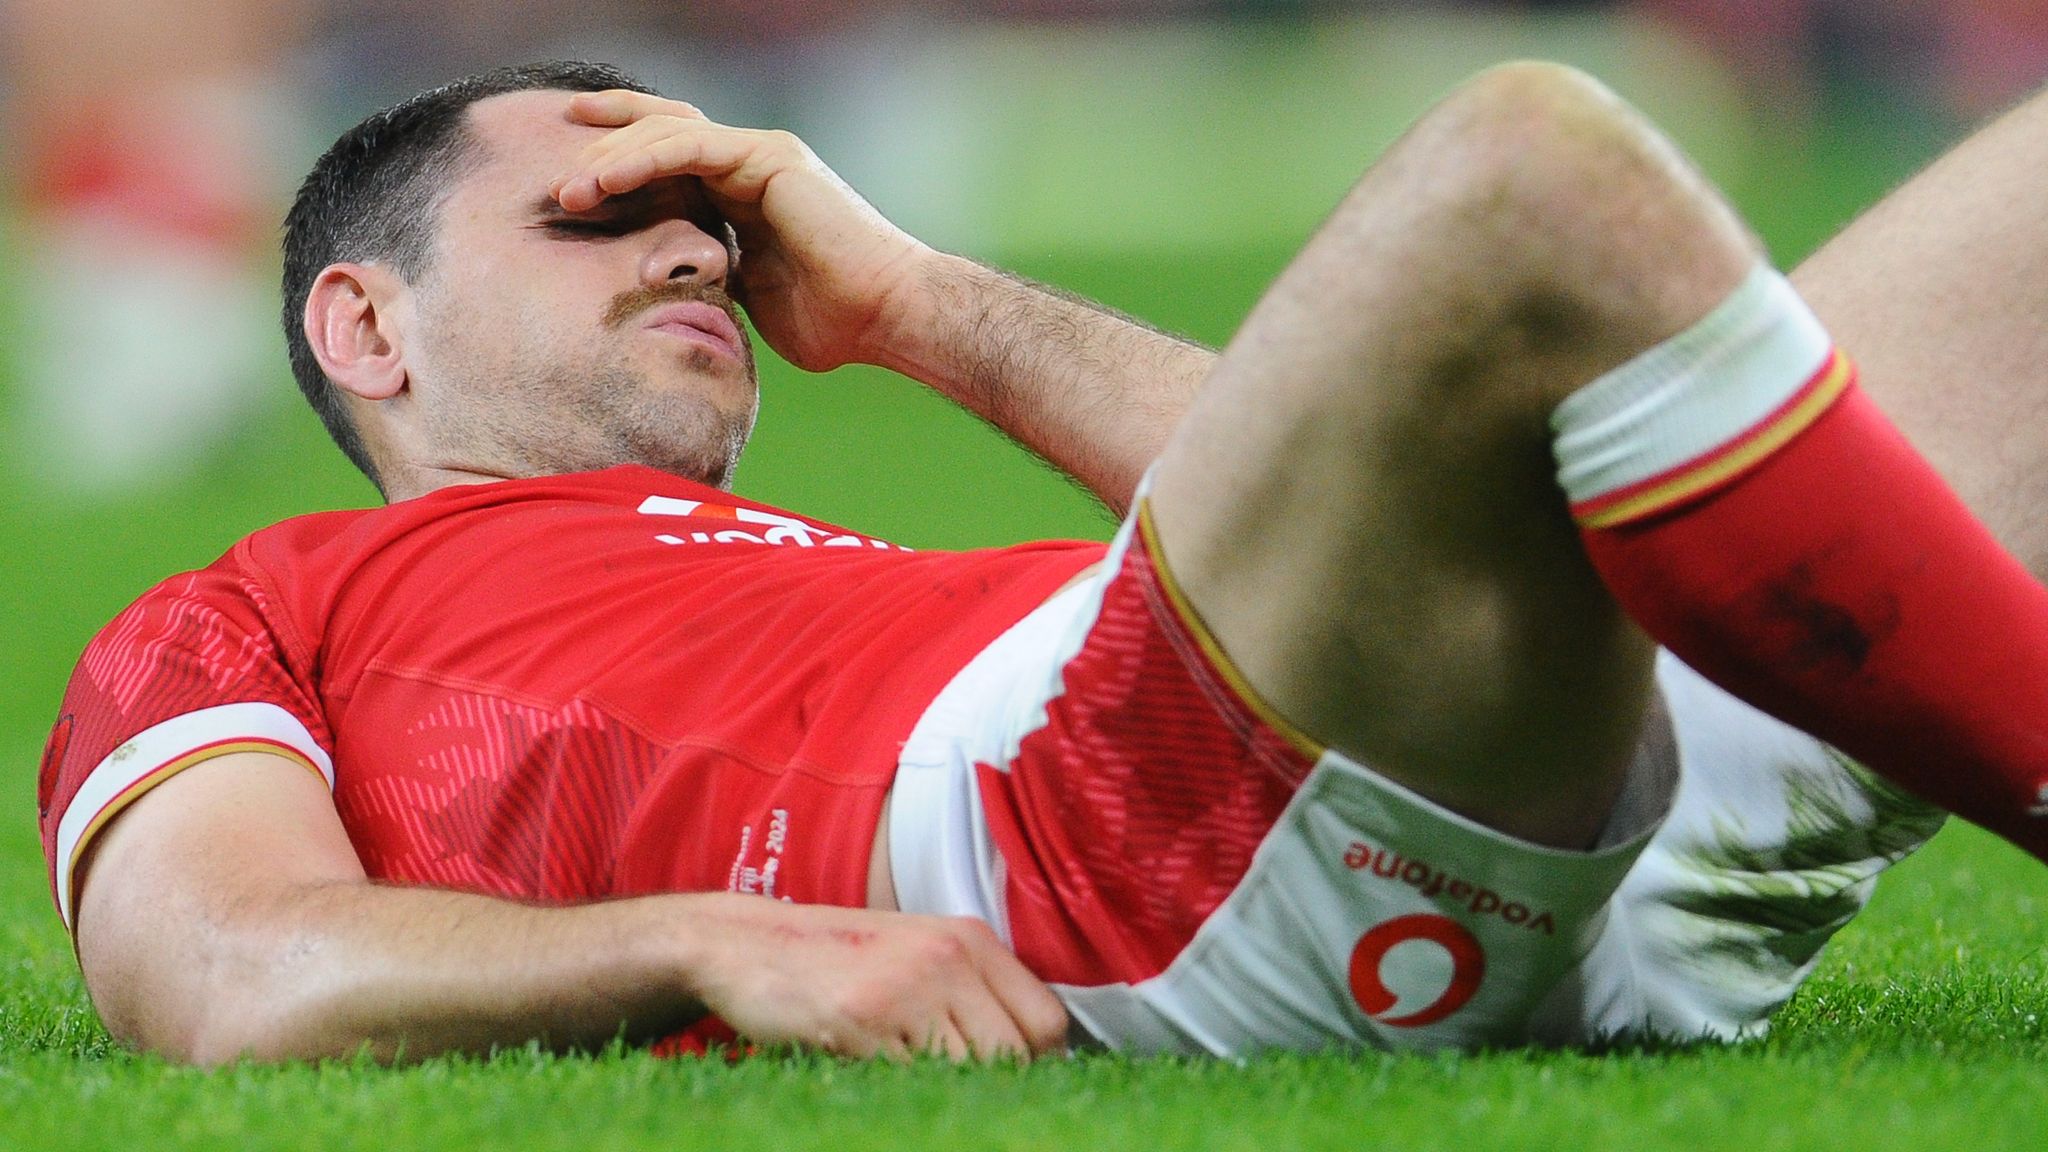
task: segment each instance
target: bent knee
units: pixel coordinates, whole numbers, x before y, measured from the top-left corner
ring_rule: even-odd
[[[1457,209],[1490,234],[1503,261],[1525,258],[1538,276],[1563,270],[1587,271],[1586,255],[1675,253],[1696,247],[1750,257],[1755,246],[1716,192],[1658,129],[1599,80],[1564,64],[1526,61],[1498,65],[1468,80],[1418,121],[1410,136]]]
[[[1758,258],[1760,247],[1715,190],[1655,127],[1600,82],[1568,65],[1518,62],[1497,66],[1472,78],[1425,115],[1389,157],[1399,196],[1421,206],[1472,266],[1485,336],[1532,356],[1609,365],[1687,326],[1742,280]]]
[[[1541,191],[1548,181],[1583,188],[1586,179],[1604,169],[1639,165],[1641,153],[1655,149],[1656,130],[1598,79],[1567,65],[1521,60],[1495,66],[1467,80],[1419,118],[1411,134],[1432,149],[1450,153],[1471,189],[1490,198]]]

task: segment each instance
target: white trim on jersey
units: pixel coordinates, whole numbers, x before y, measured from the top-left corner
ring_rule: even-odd
[[[266,749],[305,761],[320,773],[330,790],[335,786],[332,760],[295,716],[277,704],[245,702],[209,707],[165,720],[122,743],[90,771],[60,819],[55,848],[57,903],[65,925],[73,930],[73,873],[80,853],[105,821],[150,788],[187,767],[232,752]]]
[[[1066,587],[1018,621],[967,664],[929,704],[905,742],[891,790],[886,833],[898,903],[902,910],[973,916],[989,924],[1007,944],[1011,935],[1000,895],[1006,889],[1005,866],[983,816],[976,769],[980,763],[1008,772],[1025,737],[1048,724],[1048,705],[1064,693],[1062,670],[1081,650],[1100,613],[1105,592],[1133,539],[1137,517],[1129,517],[1094,572]],[[1149,487],[1149,471],[1138,492]]]

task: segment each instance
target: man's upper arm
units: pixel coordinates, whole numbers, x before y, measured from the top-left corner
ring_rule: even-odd
[[[236,973],[234,964],[275,953],[259,936],[290,931],[289,917],[275,915],[296,892],[320,885],[366,881],[364,871],[340,823],[325,781],[294,757],[247,750],[213,757],[160,783],[105,825],[75,872],[77,953],[95,1003],[111,1033],[142,1048],[189,1052],[196,1038],[221,1025],[220,1015],[253,1007],[234,1002],[233,990],[259,986],[262,973]]]
[[[140,1010],[186,1007],[206,959],[194,946],[219,927],[216,887],[310,877],[362,876],[333,808],[332,739],[310,677],[311,659],[287,640],[278,597],[257,577],[239,547],[206,569],[169,579],[137,599],[88,644],[71,679],[47,748],[38,785],[38,813],[54,903],[76,939],[89,984],[110,1027],[126,1038],[161,1047],[163,1037],[131,1028]],[[80,904],[88,861],[96,888],[92,930],[83,931]]]
[[[288,758],[332,788],[331,738],[310,680],[308,656],[292,652],[276,626],[274,602],[231,554],[213,566],[163,582],[122,612],[86,647],[69,685],[45,754],[37,801],[53,897],[67,927],[75,928],[74,887],[79,864],[111,821],[162,783],[215,758],[256,750]]]

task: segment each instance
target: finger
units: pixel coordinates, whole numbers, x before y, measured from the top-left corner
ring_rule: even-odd
[[[671,132],[607,152],[563,179],[554,193],[566,210],[586,211],[607,196],[627,193],[658,179],[681,175],[697,176],[723,194],[743,196],[752,187],[756,200],[770,173],[766,171],[749,172],[736,192],[725,187],[753,161],[755,170],[761,168],[753,135],[733,129],[705,132]]]
[[[594,174],[623,157],[678,133],[684,126],[705,123],[701,121],[688,121],[674,116],[660,116],[634,122],[607,133],[582,149],[567,170],[550,182],[549,189],[558,199],[562,190],[581,178],[587,181],[594,179]]]
[[[913,1059],[920,1049],[908,1043],[901,1034],[885,1030],[876,1030],[848,1021],[841,1021],[848,1025],[842,1029],[828,1029],[799,1041],[803,1048],[849,1059],[884,1059],[901,1063]]]
[[[778,172],[814,165],[816,160],[794,135],[781,131],[732,128],[700,118],[653,115],[611,131],[583,148],[567,173],[550,182],[550,191],[559,198],[562,189],[576,187],[575,196],[615,194],[622,190],[600,174],[617,170],[619,180],[635,179],[641,183],[666,175],[689,174],[720,181],[724,186],[713,190],[731,199],[753,201],[761,198],[770,179]],[[692,156],[706,161],[702,165],[668,168],[686,164]],[[701,138],[703,142],[692,146],[681,142]],[[659,165],[651,175],[646,168],[649,163]]]
[[[1069,1018],[1065,1007],[1049,987],[1032,973],[981,921],[969,921],[964,930],[969,934],[972,953],[992,994],[1010,1017],[1027,1048],[1033,1054],[1048,1054],[1065,1050]]]
[[[935,1022],[928,1028],[925,1040],[920,1049],[925,1055],[942,1056],[952,1063],[958,1064],[971,1062],[976,1056],[974,1046],[952,1018],[948,1018],[941,1022]]]
[[[736,128],[700,118],[692,119],[664,115],[649,117],[607,133],[581,150],[570,171],[586,175],[640,153],[656,153],[677,141],[702,138],[707,142],[699,146],[702,156],[746,161],[743,173],[738,164],[722,164],[689,175],[739,177],[741,182],[727,191],[738,198],[758,198],[761,186],[777,171],[807,164],[814,159],[798,138],[785,131]]]
[[[749,131],[754,142],[735,169],[722,175],[705,177],[706,186],[714,194],[728,199],[751,203],[759,202],[765,194],[768,182],[778,174],[804,168],[812,159],[807,148],[789,133],[776,131]]]
[[[962,1035],[976,1061],[987,1063],[1006,1058],[1028,1061],[1032,1054],[1027,1042],[1011,1015],[993,993],[985,988],[975,988],[950,1008],[950,1018],[955,1029]]]
[[[615,128],[597,137],[580,149],[574,164],[576,168],[583,168],[646,146],[669,136],[684,135],[708,129],[726,132],[742,131],[715,124],[707,119],[661,114],[647,116]]]
[[[568,116],[575,122],[602,127],[621,126],[652,115],[670,115],[705,119],[703,112],[691,103],[623,89],[614,89],[596,92],[583,92],[572,95]]]
[[[892,1063],[905,1064],[912,1062],[923,1050],[919,1045],[912,1044],[907,1036],[894,1036],[884,1040],[863,1045],[863,1051],[844,1053],[863,1059],[883,1059]]]
[[[616,128],[581,150],[569,171],[550,182],[549,189],[558,198],[562,188],[589,174],[592,168],[689,128],[702,127],[720,128],[693,106],[682,102],[647,98],[649,102],[630,115],[608,115],[595,118]],[[635,92],[623,96],[641,96]]]

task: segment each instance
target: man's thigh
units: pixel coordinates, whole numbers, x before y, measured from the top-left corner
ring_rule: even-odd
[[[1152,540],[1130,523],[1100,570],[1026,618],[972,661],[925,711],[902,753],[887,839],[905,911],[983,918],[1063,997],[1086,1039],[1128,1051],[1241,1055],[1266,1048],[1425,1048],[1587,1043],[1618,1034],[1729,1038],[1758,1032],[1805,975],[1827,939],[1867,902],[1876,873],[1934,833],[1942,814],[1857,771],[1833,750],[1723,693],[1665,653],[1659,658],[1657,704],[1600,839],[1582,853],[1541,848],[1462,818],[1351,760],[1305,746],[1242,694],[1241,678],[1182,602]]]
[[[1556,845],[1583,845],[1598,828],[1633,747],[1648,683],[1649,646],[1613,603],[1583,554],[1555,479],[1546,418],[1564,395],[1706,314],[1755,263],[1744,235],[1644,126],[1596,90],[1534,72],[1490,75],[1430,114],[1371,170],[1260,303],[1222,358],[1157,465],[1151,505],[1166,556],[1197,610],[1261,697],[1315,739],[1364,758],[1403,784],[1493,826]]]

